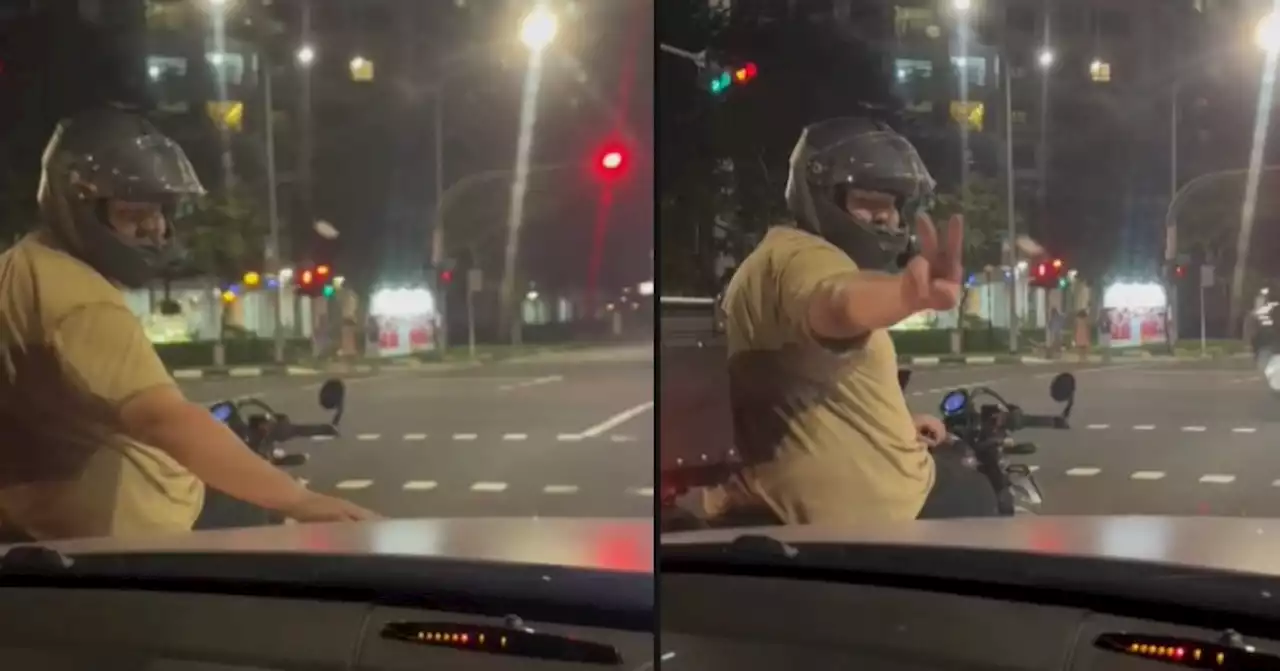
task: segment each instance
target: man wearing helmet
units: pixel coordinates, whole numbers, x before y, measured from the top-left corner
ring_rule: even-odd
[[[884,124],[860,118],[838,118],[806,127],[793,153],[786,198],[795,222],[773,227],[732,278],[724,296],[734,432],[744,466],[727,485],[708,491],[704,498],[712,518],[724,514],[791,524],[836,523],[996,514],[996,496],[982,476],[965,468],[958,458],[930,453],[946,435],[939,420],[929,417],[912,418],[898,383],[896,352],[887,328],[922,310],[954,309],[960,296],[962,223],[958,216],[949,221],[945,244],[924,212],[935,184],[911,144]],[[912,252],[906,221],[917,220],[918,251]]]
[[[205,482],[228,495],[302,521],[359,520],[374,514],[345,501],[314,493],[256,455],[205,409],[185,399],[146,338],[140,321],[128,308],[121,288],[141,288],[177,253],[171,217],[180,199],[204,193],[184,151],[143,118],[115,107],[81,114],[61,122],[44,152],[38,197],[41,226],[0,257],[0,463],[0,538],[5,540],[105,536],[134,536],[191,530],[203,506]]]

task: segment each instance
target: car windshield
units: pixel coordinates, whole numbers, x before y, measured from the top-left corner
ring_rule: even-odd
[[[659,11],[661,259],[660,457],[664,494],[706,517],[752,509],[742,520],[832,522],[967,516],[974,508],[950,487],[985,481],[999,498],[1000,514],[1081,515],[1274,516],[1280,476],[1267,459],[1280,411],[1280,313],[1276,313],[1277,155],[1268,138],[1275,116],[1276,20],[1263,6],[1210,3],[1085,3],[947,2],[672,2]],[[911,372],[903,405],[892,390],[894,361]],[[912,440],[921,431],[925,442],[969,443],[959,455]],[[912,147],[930,175],[909,171]],[[949,225],[963,219],[963,238],[949,239]],[[1020,414],[978,391],[992,388]],[[928,435],[942,418],[945,436]],[[918,221],[927,213],[938,232]]]
[[[0,295],[0,349],[19,364],[4,377],[2,399],[24,402],[1,411],[0,537],[42,539],[362,518],[552,517],[651,518],[653,503],[653,2],[443,2],[268,0],[114,0],[108,3],[0,2]],[[187,400],[208,408],[278,474],[249,477],[224,460],[235,442],[199,417],[171,415],[148,428],[129,408],[161,407],[153,390],[173,380]],[[85,419],[57,401],[73,388],[121,410],[104,433],[71,431]],[[44,394],[24,371],[44,343],[56,394]],[[135,239],[158,230],[170,236],[165,258],[151,258]],[[321,385],[331,377],[345,385],[326,400]]]

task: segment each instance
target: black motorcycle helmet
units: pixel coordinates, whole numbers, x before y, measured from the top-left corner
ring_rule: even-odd
[[[910,229],[918,213],[931,207],[936,184],[913,146],[885,123],[865,118],[847,117],[818,122],[805,128],[791,155],[786,201],[798,227],[821,236],[844,251],[862,268],[881,270],[900,267],[912,253]],[[855,218],[846,209],[846,193],[853,188],[894,195],[902,226],[894,230]]]
[[[106,278],[132,288],[141,288],[164,268],[176,262],[183,255],[174,238],[173,223],[177,204],[185,197],[202,195],[205,191],[183,150],[142,116],[120,108],[111,107],[82,113],[61,121],[49,141],[42,158],[42,176],[38,196],[43,225],[66,250],[95,268]],[[120,236],[107,220],[107,202],[111,200],[160,204],[166,221],[164,239],[159,245],[147,244]]]

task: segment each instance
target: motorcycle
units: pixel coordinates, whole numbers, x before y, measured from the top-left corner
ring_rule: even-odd
[[[1009,434],[1025,428],[1069,429],[1069,417],[1074,404],[1076,381],[1071,373],[1061,373],[1050,382],[1050,397],[1066,406],[1060,415],[1037,415],[1024,412],[1019,406],[1009,403],[995,391],[985,387],[955,390],[945,395],[941,405],[941,415],[948,432],[966,452],[966,463],[986,476],[997,495],[1000,515],[1036,514],[1043,502],[1043,494],[1028,466],[1009,462],[1008,456],[1035,454],[1038,448],[1033,442],[1013,442]],[[728,480],[741,465],[731,450],[728,459],[712,462],[678,464],[660,472],[660,531],[668,532],[706,528],[713,525],[682,507],[678,499],[702,488],[716,486]],[[898,384],[905,390],[911,380],[911,370],[899,369]],[[747,519],[740,526],[776,524],[776,521]],[[977,406],[975,402],[985,397],[991,397],[997,403]],[[729,520],[717,520],[714,526],[736,526]]]
[[[344,410],[345,400],[345,386],[341,380],[331,379],[321,385],[318,395],[319,406],[334,413],[329,422],[310,424],[292,422],[287,415],[276,411],[262,400],[253,398],[223,401],[213,404],[209,409],[213,416],[228,427],[258,456],[281,468],[297,467],[306,464],[310,458],[306,452],[288,452],[279,445],[298,438],[317,437],[336,437]],[[286,521],[283,515],[234,498],[208,487],[203,510],[194,527],[198,530],[274,525],[282,524]],[[248,414],[249,409],[261,411]]]
[[[1032,455],[1039,449],[1033,442],[1015,442],[1010,434],[1028,428],[1070,429],[1069,417],[1074,404],[1076,382],[1073,375],[1063,372],[1050,382],[1050,395],[1053,400],[1065,404],[1063,411],[1056,415],[1038,415],[1025,412],[1022,408],[1007,401],[992,389],[985,387],[955,390],[945,395],[939,407],[943,423],[958,444],[947,447],[962,447],[967,451],[966,462],[987,478],[996,493],[1000,515],[1037,514],[1043,502],[1043,494],[1029,467],[1023,464],[1011,463],[1007,457]],[[988,397],[996,402],[978,405],[977,401]]]

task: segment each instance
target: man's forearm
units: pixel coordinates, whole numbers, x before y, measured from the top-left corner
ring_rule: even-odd
[[[811,330],[818,336],[835,339],[857,338],[873,331],[896,325],[914,313],[912,306],[906,301],[901,276],[867,271],[863,271],[826,281],[811,298],[808,313]]]
[[[208,485],[237,499],[272,510],[283,510],[305,494],[306,489],[289,475],[250,451],[228,427],[214,419],[206,409],[190,403],[185,403],[153,418],[135,432],[137,438],[165,451]]]

